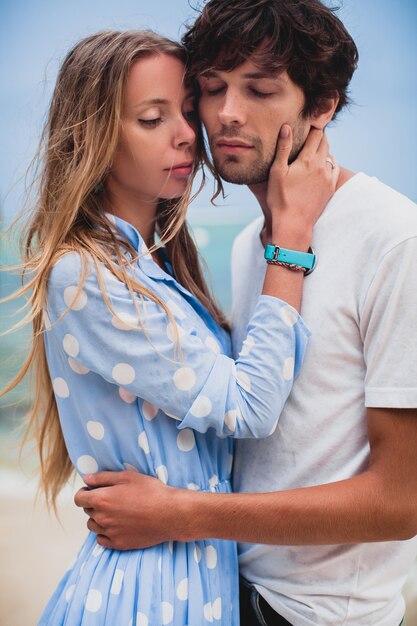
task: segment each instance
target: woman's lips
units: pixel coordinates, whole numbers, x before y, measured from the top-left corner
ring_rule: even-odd
[[[187,177],[192,173],[193,169],[193,165],[192,163],[189,163],[185,164],[181,164],[172,167],[168,169],[169,174],[175,177],[182,178]]]

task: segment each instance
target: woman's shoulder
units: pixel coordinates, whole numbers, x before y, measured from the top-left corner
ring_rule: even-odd
[[[76,280],[81,274],[83,263],[83,258],[80,252],[74,251],[63,251],[62,253],[58,254],[49,274],[49,280],[53,282],[56,281],[63,282]]]

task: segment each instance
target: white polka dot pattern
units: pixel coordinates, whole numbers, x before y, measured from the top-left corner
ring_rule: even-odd
[[[243,343],[242,349],[240,355],[244,356],[248,355],[251,351],[255,343],[253,336],[249,335]]]
[[[133,466],[134,465],[127,463],[122,464],[124,465],[125,469],[129,471],[133,471],[138,472],[138,471],[137,467]]]
[[[157,476],[162,483],[167,484],[168,480],[168,471],[165,465],[161,465],[157,467],[155,471]]]
[[[168,602],[163,602],[161,603],[162,615],[162,623],[164,626],[169,624],[172,622],[174,615],[174,610],[172,605]]]
[[[209,602],[205,604],[203,609],[204,615],[205,620],[206,620],[211,623],[213,622],[213,613],[212,606],[211,602]]]
[[[283,367],[282,373],[284,380],[288,380],[286,381],[292,380],[294,372],[294,358],[292,357],[288,357],[285,361]]]
[[[177,439],[177,444],[179,449],[184,452],[188,452],[192,450],[195,446],[195,437],[193,431],[190,429],[184,429],[179,432]]]
[[[251,390],[251,382],[248,375],[247,376],[246,372],[239,371],[237,374],[237,380],[239,384],[245,391],[250,392]]]
[[[98,544],[97,544],[93,550],[93,552],[92,553],[94,557],[97,557],[101,555],[104,551],[104,547]]]
[[[202,556],[201,550],[197,544],[194,548],[194,559],[198,564],[201,560]]]
[[[48,313],[46,309],[44,309],[43,312],[43,323],[46,330],[49,331],[51,330],[52,326]]]
[[[53,380],[53,389],[56,395],[57,396],[61,398],[68,398],[70,395],[70,393],[67,382],[62,378],[58,377]]]
[[[65,595],[65,598],[67,602],[71,602],[70,601],[74,593],[76,586],[75,584],[74,584],[69,587],[68,588]]]
[[[149,621],[147,616],[142,612],[138,612],[136,615],[136,619],[135,626],[149,626]],[[133,626],[133,620],[132,618],[129,622],[128,626]]]
[[[45,341],[52,380],[70,453],[78,472],[82,475],[104,470],[122,469],[155,475],[162,483],[176,485],[198,492],[227,491],[233,461],[231,436],[266,436],[285,398],[280,398],[280,389],[287,394],[294,372],[294,344],[297,348],[297,363],[302,361],[305,330],[293,310],[274,298],[261,299],[237,364],[229,357],[228,338],[191,295],[151,261],[134,259],[126,271],[164,302],[172,313],[172,318],[151,298],[134,295],[141,312],[137,313],[125,285],[104,268],[101,284],[106,290],[111,308],[101,298],[94,265],[89,263],[81,291],[75,283],[79,280],[77,262],[65,263],[66,277],[52,271],[44,317]],[[55,615],[78,611],[90,623],[102,623],[108,613],[118,626],[173,626],[180,623],[199,626],[210,623],[238,626],[234,573],[225,565],[231,549],[230,544],[212,539],[189,544],[168,542],[152,548],[141,562],[135,551],[121,552],[117,556],[97,543],[94,533],[89,533],[82,557],[78,556],[64,583]],[[136,231],[129,240],[139,253],[143,241]],[[266,332],[268,323],[277,328],[276,341]],[[124,235],[131,227],[117,219],[116,223]],[[181,350],[175,349],[175,327],[179,334]],[[145,593],[131,594],[132,589],[143,589]],[[275,376],[270,375],[271,362],[276,369]],[[260,354],[268,354],[268,359],[257,359]],[[264,407],[276,406],[273,414]],[[62,317],[65,307],[73,307]],[[191,604],[197,595],[199,604]],[[245,410],[244,420],[239,409]]]
[[[172,300],[169,300],[166,304],[167,308],[170,310],[174,317],[179,318],[177,319],[184,320],[186,317],[186,315],[182,309],[177,303]]]
[[[102,602],[102,595],[100,591],[96,589],[89,589],[86,599],[85,608],[86,611],[95,613],[100,609]]]
[[[63,342],[63,347],[65,352],[71,357],[75,357],[78,355],[79,351],[79,344],[77,340],[74,336],[70,334],[66,334],[64,337]]]
[[[183,578],[178,585],[176,590],[176,594],[178,599],[184,601],[188,599],[188,578]]]
[[[105,433],[103,424],[97,421],[88,421],[86,427],[87,425],[87,430],[90,436],[95,439],[97,440],[101,440],[105,437],[104,436]]]
[[[216,354],[220,354],[221,350],[219,343],[211,336],[208,336],[205,340],[205,345],[209,348]]]
[[[218,597],[212,604],[212,613],[214,620],[221,620],[222,616],[222,602],[221,597]]]
[[[96,460],[92,456],[88,455],[81,455],[77,460],[77,467],[81,474],[94,473],[98,471],[98,465]]]
[[[143,415],[146,420],[150,421],[154,419],[158,413],[159,409],[150,403],[146,401],[144,401],[142,405],[142,411]]]
[[[173,379],[176,388],[183,391],[187,391],[192,389],[196,383],[197,378],[194,370],[188,367],[182,367],[175,372]]]
[[[211,492],[216,490],[216,487],[219,483],[219,479],[217,475],[213,475],[209,480],[209,484]]]
[[[128,391],[122,387],[119,387],[119,395],[120,397],[124,402],[128,404],[132,404],[137,398],[138,397]]]
[[[227,427],[231,432],[235,432],[236,429],[237,411],[235,409],[228,411],[225,415],[225,423]]]
[[[215,547],[211,545],[207,546],[205,551],[206,555],[206,564],[209,569],[213,569],[216,567],[217,563],[217,551]]]
[[[83,309],[87,305],[88,299],[86,292],[83,290],[81,290],[77,297],[77,294],[79,290],[78,286],[68,286],[64,291],[64,301],[67,307],[71,307],[71,310],[75,311],[79,311]]]
[[[133,315],[129,313],[121,311],[119,312],[116,311],[117,316],[113,316],[111,322],[114,327],[120,330],[126,331],[137,330],[138,326],[138,319]]]
[[[149,445],[148,438],[145,432],[143,432],[138,436],[138,441],[139,447],[143,450],[145,454],[149,454],[150,453],[150,449]]]
[[[170,341],[174,343],[177,341],[176,332],[177,330],[179,339],[181,342],[184,338],[186,334],[185,330],[178,324],[176,324],[174,328],[174,326],[172,322],[167,323],[166,331],[167,335]]]
[[[212,404],[210,399],[206,396],[200,395],[195,400],[190,409],[191,414],[198,418],[203,418],[209,415],[212,409]]]
[[[119,363],[112,369],[112,374],[113,378],[117,384],[122,385],[127,385],[132,383],[135,379],[135,372],[132,366],[128,364],[124,363]]]
[[[69,357],[68,359],[68,363],[70,367],[76,374],[83,375],[87,374],[91,370],[85,366],[79,363],[75,360],[73,358]]]
[[[284,322],[288,327],[292,327],[296,324],[297,320],[297,315],[295,311],[291,308],[288,306],[281,308],[281,317]]]

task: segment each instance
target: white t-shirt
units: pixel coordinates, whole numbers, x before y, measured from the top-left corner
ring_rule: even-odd
[[[337,191],[316,224],[313,243],[318,257],[317,269],[304,281],[302,315],[312,333],[304,364],[273,435],[265,440],[238,440],[234,472],[234,486],[237,491],[262,492],[329,483],[354,476],[366,469],[369,452],[366,422],[366,407],[417,408],[417,205],[375,179],[361,173],[354,176]],[[405,611],[401,590],[417,552],[417,541],[408,541],[351,545],[299,546],[240,545],[240,566],[242,575],[254,584],[273,608],[296,626],[398,626]],[[246,334],[246,328],[261,290],[266,267],[260,236],[264,220],[260,218],[248,226],[235,240],[232,258],[234,349],[238,354]]]

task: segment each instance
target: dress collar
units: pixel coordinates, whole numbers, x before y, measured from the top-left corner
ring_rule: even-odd
[[[211,315],[195,296],[192,294],[175,279],[173,275],[173,270],[164,248],[160,249],[162,253],[166,272],[155,262],[138,230],[132,225],[114,214],[106,213],[108,219],[126,238],[138,253],[138,258],[137,263],[140,268],[146,275],[154,280],[164,281],[176,290],[182,294],[182,295],[204,321],[206,325],[223,344],[225,350],[229,350],[229,339],[228,335],[224,330],[220,328]]]

